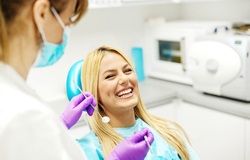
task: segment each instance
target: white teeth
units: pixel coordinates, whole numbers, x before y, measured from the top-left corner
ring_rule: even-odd
[[[118,93],[117,95],[119,96],[123,96],[122,95],[130,93],[132,91],[131,87],[130,89],[128,89]]]

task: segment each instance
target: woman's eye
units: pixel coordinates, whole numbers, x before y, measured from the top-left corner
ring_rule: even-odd
[[[105,77],[105,79],[109,79],[115,76],[113,75],[109,75]]]
[[[130,69],[126,69],[125,72],[128,73],[132,72],[133,70],[129,68]]]

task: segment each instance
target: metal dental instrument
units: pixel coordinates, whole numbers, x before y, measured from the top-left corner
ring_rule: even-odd
[[[102,116],[96,108],[90,103],[90,105],[98,114],[101,118],[103,123],[109,123],[110,119],[110,118],[106,116],[102,117]],[[77,82],[73,81],[78,90],[82,93],[85,98],[87,98],[87,97],[76,83]]]
[[[148,140],[148,138],[145,134],[144,138],[149,148],[151,153],[153,154],[153,152]]]

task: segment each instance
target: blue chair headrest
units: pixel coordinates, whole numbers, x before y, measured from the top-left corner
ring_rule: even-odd
[[[81,76],[82,66],[84,61],[82,60],[80,60],[78,61],[73,64],[68,72],[66,83],[66,90],[67,96],[69,101],[75,96],[81,93],[78,89],[76,85],[78,85],[82,90],[81,80]],[[74,82],[75,80],[75,84]]]

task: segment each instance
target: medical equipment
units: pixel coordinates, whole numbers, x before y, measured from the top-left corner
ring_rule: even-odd
[[[228,26],[230,29],[230,22],[221,22],[199,21],[186,21],[183,20],[179,21],[173,21],[158,23],[153,24],[151,23],[146,24],[146,38],[145,59],[145,67],[146,75],[150,77],[158,78],[184,84],[191,85],[193,84],[193,81],[186,72],[186,59],[188,52],[190,48],[194,42],[196,36],[208,34],[213,33],[215,29],[219,26]]]
[[[106,116],[102,117],[102,116],[96,108],[91,104],[90,105],[98,114],[101,118],[103,123],[109,123],[110,119],[110,118]],[[83,94],[86,99],[87,97],[86,96],[76,83],[74,80],[73,82],[76,86],[79,91]]]
[[[144,138],[149,148],[151,153],[153,154],[152,148],[151,147],[149,143],[148,137],[145,135]]]
[[[250,61],[249,57],[250,49],[250,37],[245,35],[223,34],[217,34],[211,35],[201,36],[197,37],[195,42],[191,48],[188,54],[187,61],[187,72],[189,76],[193,79],[194,83],[193,88],[201,92],[207,93],[224,97],[246,101],[250,101]]]

